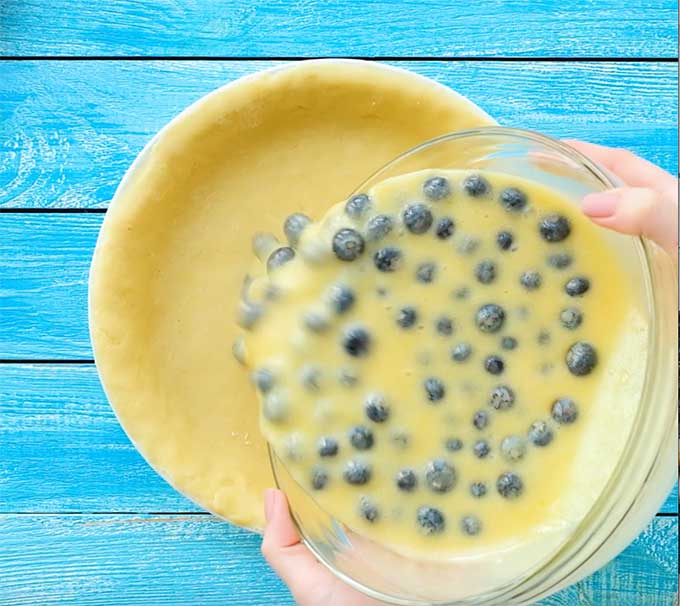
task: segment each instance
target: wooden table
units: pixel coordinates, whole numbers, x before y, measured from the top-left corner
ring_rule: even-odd
[[[532,0],[489,0],[483,2],[444,0],[287,0],[173,1],[0,0],[0,175],[0,606],[129,605],[256,606],[293,604],[288,592],[259,556],[259,537],[217,521],[177,494],[146,465],[118,426],[99,385],[88,337],[86,311],[88,265],[104,211],[123,172],[153,133],[188,104],[227,81],[284,60],[323,56],[350,56],[384,60],[434,78],[464,93],[504,124],[536,129],[558,137],[576,137],[631,149],[677,174],[677,5],[671,0]],[[577,606],[670,606],[677,603],[678,488],[644,533],[608,567],[578,585],[546,600],[545,604]]]

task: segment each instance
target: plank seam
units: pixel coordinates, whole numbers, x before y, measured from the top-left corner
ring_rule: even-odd
[[[131,515],[188,516],[201,517],[221,519],[208,512],[200,511],[132,511],[128,510],[116,511],[76,511],[68,510],[66,511],[0,511],[0,515],[31,516],[80,516]],[[655,518],[679,518],[678,513],[674,512],[659,512],[655,514]]]
[[[678,56],[641,56],[637,57],[597,56],[545,56],[541,57],[527,56],[485,56],[471,55],[413,56],[387,55],[383,56],[328,55],[308,56],[220,56],[150,55],[146,56],[138,55],[93,55],[89,56],[69,55],[6,55],[0,57],[0,61],[166,61],[230,61],[235,62],[258,61],[299,61],[317,59],[356,59],[370,61],[402,61],[425,62],[452,61],[487,62],[591,62],[595,63],[604,62],[633,63],[678,63]]]
[[[91,365],[95,364],[95,360],[90,358],[80,359],[49,359],[11,358],[0,359],[0,365],[38,364],[75,365],[81,364],[84,365]]]
[[[107,207],[89,208],[4,208],[0,207],[0,214],[103,214],[107,212]]]

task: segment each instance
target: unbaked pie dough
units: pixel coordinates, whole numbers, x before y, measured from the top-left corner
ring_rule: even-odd
[[[411,147],[438,135],[493,123],[491,118],[471,103],[451,91],[415,74],[364,61],[307,61],[251,76],[221,89],[197,103],[166,127],[145,150],[122,184],[104,222],[93,261],[90,282],[90,323],[96,362],[109,399],[127,433],[151,465],[177,489],[207,509],[236,524],[256,529],[262,527],[262,492],[273,483],[266,447],[258,429],[258,402],[246,375],[232,356],[230,347],[238,331],[233,319],[243,276],[251,259],[251,236],[256,229],[279,232],[284,217],[297,210],[319,219],[333,203],[344,198],[381,166]]]

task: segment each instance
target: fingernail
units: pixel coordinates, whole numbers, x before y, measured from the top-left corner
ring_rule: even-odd
[[[269,523],[273,515],[276,497],[276,489],[267,489],[265,492],[264,498],[265,518]]]
[[[598,218],[610,217],[615,214],[619,201],[619,194],[612,192],[605,192],[603,193],[595,193],[586,195],[583,199],[581,208],[583,213],[591,217]]]

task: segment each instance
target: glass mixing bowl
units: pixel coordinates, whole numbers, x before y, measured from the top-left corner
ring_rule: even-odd
[[[641,387],[635,394],[637,411],[621,455],[610,478],[587,515],[555,552],[500,586],[471,584],[455,563],[444,560],[419,560],[370,541],[321,509],[311,495],[292,478],[282,460],[270,449],[271,463],[278,486],[287,493],[292,514],[304,541],[321,562],[352,587],[385,603],[408,605],[515,605],[531,603],[583,578],[611,560],[635,538],[655,514],[674,483],[677,472],[677,372],[676,327],[677,283],[671,258],[650,241],[608,232],[604,233],[623,260],[629,276],[629,287],[648,329],[647,355],[636,368],[618,368],[617,373],[636,373]],[[491,127],[449,134],[425,143],[396,158],[355,190],[362,191],[383,179],[426,168],[484,169],[528,178],[560,191],[577,206],[584,195],[620,185],[616,178],[562,142],[530,131],[497,127]]]

